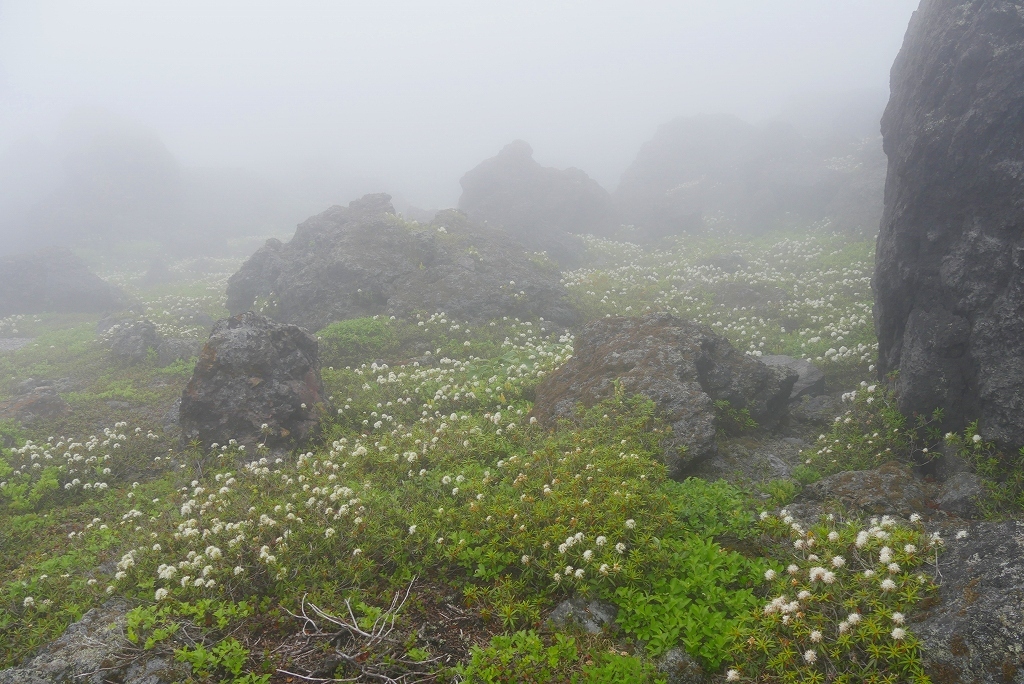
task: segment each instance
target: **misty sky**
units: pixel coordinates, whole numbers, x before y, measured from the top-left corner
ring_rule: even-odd
[[[530,142],[540,163],[580,167],[611,190],[639,148],[659,124],[684,113],[731,112],[755,122],[778,114],[797,98],[843,91],[871,93],[883,103],[890,68],[917,0],[679,0],[672,2],[485,2],[407,2],[101,1],[0,0],[0,149],[26,137],[47,141],[78,117],[101,115],[153,130],[184,165],[242,167],[276,179],[322,172],[378,179],[392,192],[424,207],[451,206],[458,200],[460,175],[516,137]]]

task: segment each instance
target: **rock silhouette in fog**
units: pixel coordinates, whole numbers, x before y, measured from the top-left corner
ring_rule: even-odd
[[[124,308],[128,297],[118,288],[109,284],[90,271],[86,263],[65,248],[48,248],[31,253],[0,258],[0,317],[16,314],[27,314],[47,312],[72,313],[94,313]]]
[[[884,213],[878,238],[874,282],[880,376],[896,370],[901,409],[907,413],[929,413],[937,407],[945,412],[943,429],[956,429],[977,418],[983,436],[1015,449],[1024,443],[1024,137],[1024,21],[1019,4],[1002,0],[925,0],[913,18],[891,73],[891,98],[881,123],[889,164]]]
[[[531,249],[545,250],[561,264],[576,263],[582,244],[566,233],[608,235],[618,225],[610,194],[580,169],[572,168],[561,170],[542,166],[533,159],[533,151],[529,144],[517,139],[506,146],[494,157],[485,160],[464,175],[460,181],[463,190],[458,207],[473,219],[506,229]]]

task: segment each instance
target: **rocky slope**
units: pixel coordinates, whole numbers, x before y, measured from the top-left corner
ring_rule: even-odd
[[[889,162],[884,214],[878,239],[874,282],[880,377],[897,369],[901,409],[908,414],[944,409],[944,429],[955,429],[980,418],[982,435],[1014,449],[1024,443],[1024,206],[1022,113],[1024,104],[1024,13],[1018,3],[1001,0],[925,0],[914,15],[891,73],[892,96],[881,123]]]
[[[123,308],[127,302],[127,297],[120,289],[107,283],[90,271],[85,263],[66,248],[48,248],[32,253],[0,258],[0,317],[16,314],[51,312],[73,313],[88,312],[101,312]]]

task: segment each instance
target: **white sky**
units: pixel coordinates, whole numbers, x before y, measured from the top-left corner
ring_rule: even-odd
[[[350,1],[104,1],[0,0],[0,148],[28,135],[51,140],[69,117],[82,110],[98,110],[156,131],[183,164],[242,167],[280,176],[329,166],[338,172],[386,179],[391,189],[424,206],[451,206],[458,197],[460,175],[516,137],[529,141],[542,164],[581,167],[610,189],[656,126],[678,115],[721,111],[756,120],[773,115],[794,97],[810,93],[887,89],[889,71],[917,0],[677,0],[673,2],[570,2],[519,0],[512,2]]]

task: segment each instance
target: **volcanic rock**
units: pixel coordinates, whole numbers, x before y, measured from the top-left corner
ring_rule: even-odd
[[[929,415],[936,407],[944,411],[941,430],[956,430],[978,419],[982,436],[1014,450],[1024,443],[1024,165],[1024,139],[1021,116],[1024,106],[1024,16],[1019,3],[1005,0],[925,0],[911,19],[905,40],[891,71],[891,98],[881,123],[888,163],[884,213],[877,242],[875,276],[875,324],[879,346],[878,377],[899,370],[896,386],[901,411]]]
[[[56,389],[48,385],[35,387],[4,402],[0,402],[0,420],[10,420],[28,424],[68,416],[72,411],[71,406],[60,396]]]
[[[114,681],[126,684],[169,684],[187,676],[187,669],[168,657],[127,655],[131,646],[124,637],[128,607],[124,601],[115,599],[85,613],[80,620],[69,626],[59,638],[42,648],[34,658],[20,666],[0,671],[0,684],[103,684]]]
[[[502,231],[475,225],[457,211],[439,212],[432,225],[407,224],[396,216],[387,194],[368,195],[343,207],[334,207],[300,225],[291,241],[268,240],[230,279],[227,290],[229,311],[234,315],[256,307],[275,319],[316,331],[332,321],[381,314],[408,316],[418,313],[445,312],[451,319],[479,322],[501,317],[544,318],[563,325],[574,322],[576,315],[559,280],[559,273],[554,263],[527,255],[522,246]]]
[[[0,258],[0,317],[16,314],[30,314],[46,312],[75,313],[101,312],[123,308],[128,300],[119,288],[109,284],[91,272],[85,263],[66,248],[50,248],[31,253]]]
[[[797,374],[770,367],[734,349],[728,341],[703,325],[675,318],[668,314],[656,313],[637,318],[611,317],[587,324],[577,337],[573,358],[538,385],[533,413],[542,423],[551,425],[558,419],[571,417],[577,404],[591,406],[613,395],[617,381],[628,394],[638,393],[654,401],[673,429],[666,441],[664,458],[672,477],[682,477],[694,465],[717,454],[715,401],[724,400],[737,410],[746,409],[759,425],[768,429],[778,423],[785,411]]]
[[[814,396],[824,393],[825,387],[825,374],[810,362],[805,360],[783,355],[766,355],[758,358],[767,365],[776,366],[797,373],[798,379],[793,388],[790,399],[795,400],[803,396]]]
[[[208,342],[203,348],[192,376],[182,394],[179,415],[183,441],[197,440],[205,446],[215,442],[223,444],[232,438],[245,445],[264,444],[269,447],[292,445],[308,437],[317,427],[325,403],[316,338],[294,325],[278,324],[259,314],[247,312],[215,323]]]
[[[145,362],[149,356],[150,350],[156,350],[160,343],[160,337],[155,324],[148,320],[135,320],[131,319],[113,320],[106,318],[99,323],[97,329],[109,346],[112,354],[116,359],[132,364]]]
[[[937,600],[924,602],[925,612],[911,616],[909,628],[921,641],[924,670],[936,684],[999,684],[1024,682],[1024,524],[1020,520],[996,523],[980,522],[966,528],[967,536],[963,539],[947,538],[947,547],[939,556],[936,580],[940,585]]]
[[[458,207],[472,218],[506,230],[518,238],[529,248],[546,250],[562,265],[574,262],[582,249],[582,242],[567,239],[567,233],[608,235],[618,224],[610,195],[598,183],[576,168],[561,170],[542,166],[534,160],[532,148],[523,140],[516,140],[503,148],[495,157],[485,160],[464,175],[460,181],[463,190]]]

